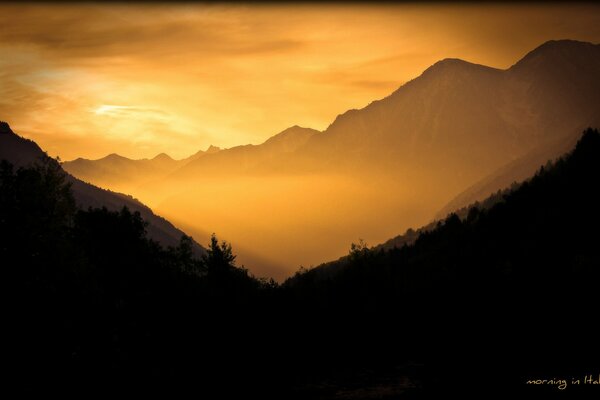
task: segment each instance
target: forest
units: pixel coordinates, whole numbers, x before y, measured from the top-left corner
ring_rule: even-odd
[[[98,393],[171,394],[188,389],[211,398],[258,395],[262,398],[337,398],[361,387],[388,385],[381,398],[419,398],[431,394],[476,392],[553,391],[556,387],[527,387],[526,380],[599,373],[596,318],[600,302],[598,236],[600,221],[600,132],[587,129],[571,152],[539,169],[535,176],[505,192],[488,207],[471,207],[468,211],[450,215],[433,228],[421,231],[413,243],[391,248],[352,245],[349,256],[329,266],[301,271],[283,283],[257,278],[236,263],[233,247],[213,235],[203,258],[194,258],[189,237],[183,236],[178,246],[165,248],[146,236],[146,223],[139,214],[128,210],[78,209],[63,170],[55,159],[41,159],[35,166],[15,168],[4,160],[0,166],[0,255],[8,312],[6,324],[10,383],[24,392]],[[583,386],[568,388],[573,391],[590,389]]]

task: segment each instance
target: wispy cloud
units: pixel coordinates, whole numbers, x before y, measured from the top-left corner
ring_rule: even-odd
[[[136,117],[140,116],[156,118],[160,118],[165,119],[169,114],[160,110],[135,106],[111,105],[107,105],[103,104],[93,110],[94,113],[98,115],[117,116],[136,116]]]

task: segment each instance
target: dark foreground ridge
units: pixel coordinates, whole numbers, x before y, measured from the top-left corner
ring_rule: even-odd
[[[429,394],[523,392],[542,397],[559,390],[582,392],[593,385],[531,385],[528,380],[598,375],[597,313],[600,260],[597,243],[600,223],[600,133],[589,128],[569,155],[546,167],[489,209],[471,209],[464,220],[453,214],[434,229],[420,234],[413,245],[375,251],[355,246],[346,265],[331,279],[315,279],[310,270],[281,285],[256,279],[236,265],[230,245],[213,239],[203,260],[193,258],[189,240],[183,239],[179,246],[165,249],[146,237],[144,222],[136,212],[100,209],[78,210],[63,172],[52,162],[16,169],[4,161],[0,167],[0,237],[4,292],[9,297],[8,336],[10,381],[22,391],[130,394],[174,394],[182,390],[210,398],[251,398],[419,398]]]

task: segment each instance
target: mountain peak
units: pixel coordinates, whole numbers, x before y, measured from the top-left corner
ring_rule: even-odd
[[[316,133],[318,133],[318,131],[311,128],[307,128],[296,125],[288,128],[269,138],[265,143],[283,140],[286,140],[283,138],[288,138],[294,136],[304,136],[306,135],[311,136]]]
[[[163,152],[154,157],[153,160],[158,161],[172,161],[173,159],[167,154]]]
[[[14,133],[7,122],[3,121],[0,121],[0,134],[14,134]]]
[[[544,51],[553,51],[569,49],[576,48],[583,48],[590,47],[595,45],[589,42],[586,42],[569,39],[562,39],[558,40],[550,40],[542,44],[530,52],[531,53],[539,52]]]
[[[487,66],[479,64],[469,62],[461,59],[455,58],[445,58],[435,63],[428,68],[424,71],[423,76],[429,75],[433,73],[439,74],[440,73],[470,73],[474,71],[498,71],[497,69]]]
[[[116,153],[111,153],[100,160],[107,160],[112,161],[123,160],[127,160],[127,158],[120,155]]]
[[[205,152],[206,154],[215,153],[221,150],[221,148],[217,146],[210,145]]]
[[[459,66],[464,65],[462,66],[469,65],[474,65],[474,64],[458,58],[445,58],[441,60],[434,63],[434,66],[439,66],[437,67],[444,66]]]
[[[561,40],[551,40],[546,42],[529,52],[524,57],[511,67],[511,69],[518,69],[545,64],[568,63],[577,63],[596,58],[600,52],[600,45],[581,41],[566,39]]]
[[[278,148],[284,152],[291,152],[303,145],[313,136],[320,132],[310,128],[306,128],[294,125],[271,137],[263,143],[263,146],[274,147]]]

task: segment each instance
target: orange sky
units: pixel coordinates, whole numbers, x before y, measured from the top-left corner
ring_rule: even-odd
[[[8,120],[15,131],[36,141],[53,156],[98,158],[114,151],[132,158],[151,157],[163,151],[179,159],[213,144],[223,147],[260,142],[294,124],[322,130],[346,109],[359,108],[388,94],[441,58],[454,57],[505,69],[545,40],[568,38],[600,43],[600,7],[593,5],[420,5],[273,5],[182,4],[174,5],[114,4],[106,5],[0,4],[0,120]]]

